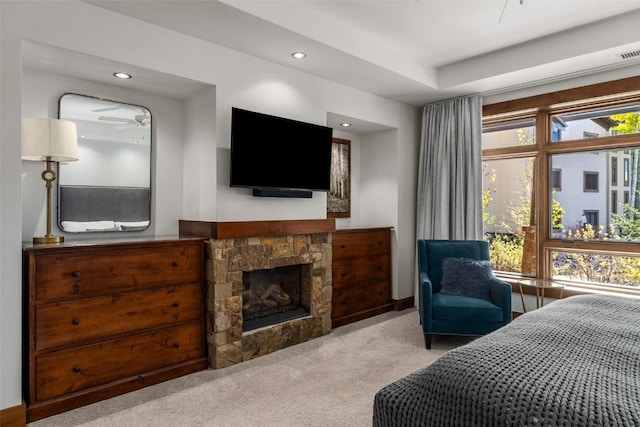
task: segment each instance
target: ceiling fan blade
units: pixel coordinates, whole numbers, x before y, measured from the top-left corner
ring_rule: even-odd
[[[114,107],[110,107],[98,109],[91,110],[94,112],[102,112],[116,110],[120,108],[121,107],[118,106]]]
[[[99,115],[98,120],[109,121],[114,121],[126,123],[133,123],[134,121],[130,119],[117,117],[105,116],[100,116]]]

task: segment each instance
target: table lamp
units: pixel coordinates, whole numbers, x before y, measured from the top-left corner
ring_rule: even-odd
[[[58,176],[51,166],[51,162],[66,162],[78,160],[77,130],[74,122],[56,119],[44,118],[25,118],[22,122],[22,159],[25,160],[46,162],[46,169],[40,174],[45,183],[47,194],[47,231],[45,237],[34,237],[32,242],[37,244],[48,243],[59,243],[65,241],[63,236],[54,236],[51,231],[51,193],[52,183]]]

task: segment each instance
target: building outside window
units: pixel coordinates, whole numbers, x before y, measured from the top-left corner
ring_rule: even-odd
[[[617,183],[617,177],[618,173],[617,162],[618,158],[616,157],[612,157],[611,160],[611,185],[615,186],[619,185]]]

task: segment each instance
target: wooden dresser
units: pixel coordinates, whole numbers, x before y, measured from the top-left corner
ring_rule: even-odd
[[[24,380],[28,422],[193,372],[207,368],[204,321],[203,239],[154,238],[134,241],[105,241],[93,243],[74,242],[50,246],[24,246],[25,293]]]
[[[393,309],[391,290],[391,271],[390,228],[355,228],[334,231],[332,238],[332,327],[336,327],[379,314]]]

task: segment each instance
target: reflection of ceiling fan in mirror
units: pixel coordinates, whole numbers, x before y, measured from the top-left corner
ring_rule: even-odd
[[[107,116],[99,116],[97,120],[114,122],[121,123],[113,127],[116,129],[122,129],[132,127],[145,127],[149,125],[151,121],[151,117],[145,114],[138,115],[134,115],[133,119],[123,117]]]

